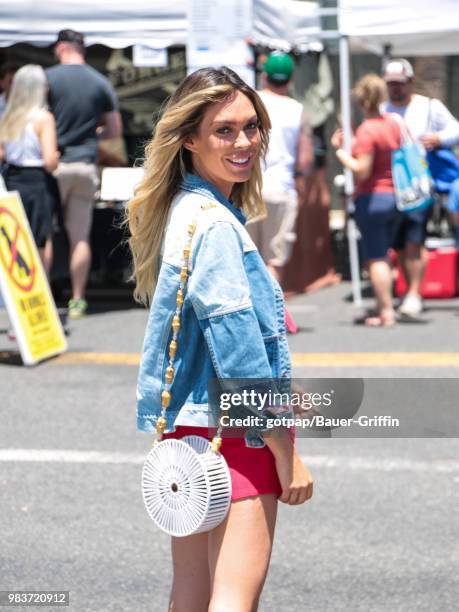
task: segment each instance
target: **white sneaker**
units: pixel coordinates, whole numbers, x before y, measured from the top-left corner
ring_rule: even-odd
[[[423,310],[423,306],[422,299],[418,295],[414,294],[407,294],[398,309],[400,313],[404,315],[409,316],[415,317],[421,314]]]

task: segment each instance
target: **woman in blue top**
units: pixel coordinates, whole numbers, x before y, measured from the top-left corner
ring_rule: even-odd
[[[211,438],[209,427],[215,425],[213,411],[209,408],[208,382],[217,378],[224,389],[231,379],[254,379],[254,385],[266,395],[263,408],[247,406],[241,410],[261,418],[262,426],[247,429],[243,438],[224,438],[222,449],[232,476],[232,503],[226,520],[209,532],[171,540],[174,575],[169,609],[174,611],[249,612],[257,609],[271,554],[278,500],[291,505],[303,503],[312,496],[312,478],[298,456],[288,429],[282,428],[275,437],[265,435],[276,417],[292,415],[283,402],[274,399],[276,391],[287,390],[292,369],[285,334],[283,297],[279,285],[272,279],[245,228],[246,215],[253,217],[264,214],[261,193],[261,159],[267,148],[270,125],[268,115],[258,95],[230,69],[202,69],[185,78],[165,108],[146,149],[145,176],[128,208],[137,299],[152,304],[145,336],[137,390],[137,421],[139,430],[154,433],[161,411],[161,397],[168,368],[168,352],[188,225],[196,220],[189,261],[187,288],[182,305],[170,403],[166,413],[166,437],[181,437],[191,432]]]

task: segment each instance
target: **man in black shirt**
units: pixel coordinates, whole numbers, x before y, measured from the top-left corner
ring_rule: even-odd
[[[91,258],[89,239],[91,227],[94,196],[99,183],[96,165],[98,139],[121,137],[122,127],[115,92],[110,82],[101,74],[86,64],[83,34],[68,29],[59,32],[54,53],[60,64],[47,69],[49,88],[49,107],[55,117],[60,161],[56,174],[61,195],[65,225],[70,242],[70,272],[72,287],[72,298],[69,303],[69,318],[82,318],[86,311],[85,291]]]

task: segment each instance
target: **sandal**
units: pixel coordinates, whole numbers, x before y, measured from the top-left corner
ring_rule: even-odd
[[[381,312],[375,316],[369,316],[364,319],[364,325],[371,327],[390,327],[394,326],[396,322],[395,315],[394,311],[389,311],[385,312]]]

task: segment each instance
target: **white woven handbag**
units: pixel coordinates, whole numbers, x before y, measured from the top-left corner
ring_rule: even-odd
[[[191,241],[196,228],[196,220],[188,226],[188,238],[183,252],[184,261],[180,274],[180,285],[177,292],[176,310],[172,320],[173,335],[169,347],[169,362],[166,372],[166,381],[161,395],[162,403],[162,410],[156,426],[158,437],[145,461],[142,472],[142,489],[143,499],[149,516],[160,529],[171,535],[181,537],[211,530],[224,520],[229,509],[232,491],[230,473],[225,460],[219,451],[222,443],[222,421],[220,417],[216,435],[211,442],[200,436],[187,436],[182,439],[161,439],[166,426],[165,413],[170,403],[171,395],[170,390],[175,372],[174,363],[180,327],[180,318],[188,276]]]

